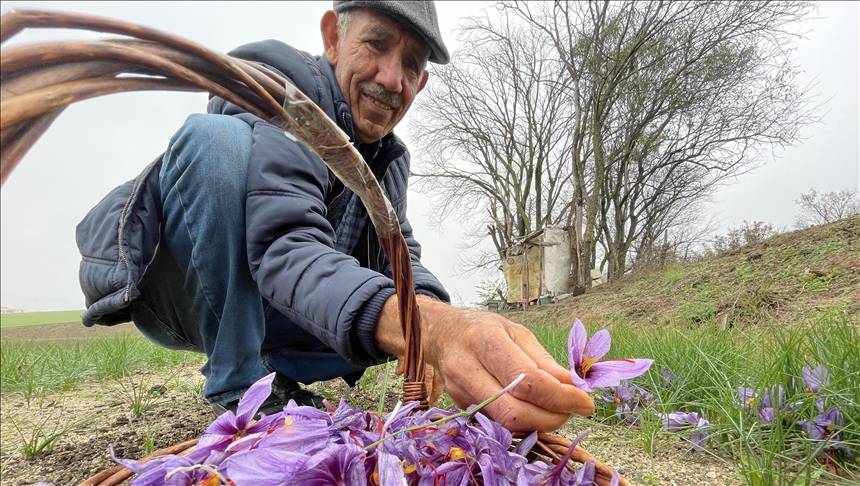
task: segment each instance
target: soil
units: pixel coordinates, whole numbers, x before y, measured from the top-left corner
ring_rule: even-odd
[[[3,485],[26,485],[41,481],[57,485],[77,484],[100,471],[113,466],[107,447],[113,445],[119,458],[139,458],[152,451],[198,437],[215,417],[201,395],[203,381],[195,366],[181,369],[156,373],[139,373],[121,382],[98,382],[68,393],[59,393],[28,403],[16,395],[3,396],[0,438],[0,473]],[[717,485],[741,484],[728,460],[713,455],[688,453],[682,443],[664,442],[659,445],[654,456],[647,455],[624,430],[601,426],[585,440],[584,447],[602,461],[620,470],[635,484],[660,485],[712,484]],[[377,396],[359,387],[349,389],[341,379],[316,384],[309,387],[329,397],[342,397],[355,406],[376,409]],[[21,453],[21,446],[40,426],[46,434],[61,432],[51,449],[26,460]],[[132,401],[127,392],[133,383],[149,391],[151,407],[136,418],[131,412]],[[570,429],[562,432],[572,437],[574,430]]]

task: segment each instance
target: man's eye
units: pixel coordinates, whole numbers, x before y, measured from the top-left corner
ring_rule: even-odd
[[[367,42],[372,46],[370,47],[372,47],[377,50],[381,50],[385,46],[384,45],[383,41],[379,40],[371,40]]]
[[[404,62],[404,66],[408,72],[409,71],[411,75],[412,74],[417,75],[420,70],[416,61],[408,60]]]

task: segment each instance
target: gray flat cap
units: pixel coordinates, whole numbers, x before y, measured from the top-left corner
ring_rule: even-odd
[[[334,0],[332,9],[337,12],[360,8],[376,10],[393,18],[398,21],[403,23],[422,38],[429,45],[431,52],[429,61],[439,64],[447,64],[450,58],[441,36],[434,2],[422,0],[412,1],[384,0]]]

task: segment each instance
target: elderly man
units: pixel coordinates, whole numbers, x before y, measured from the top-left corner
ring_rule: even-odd
[[[360,200],[339,182],[315,155],[274,126],[219,98],[211,99],[207,114],[192,115],[171,140],[166,151],[135,180],[113,190],[78,226],[78,242],[82,253],[81,280],[87,299],[86,324],[111,324],[132,319],[143,334],[163,346],[207,353],[205,395],[217,411],[233,408],[250,384],[271,371],[277,372],[276,388],[264,407],[268,411],[282,407],[287,399],[318,406],[318,398],[297,384],[342,377],[352,385],[366,367],[403,355],[404,345],[390,270]],[[427,82],[426,62],[448,63],[432,2],[370,1],[336,1],[320,20],[325,56],[314,57],[273,39],[244,46],[230,54],[269,66],[287,76],[351,137],[394,205],[411,252],[422,320],[425,354],[437,386],[440,381],[461,408],[491,396],[520,373],[526,372],[525,382],[487,408],[489,414],[513,430],[555,429],[573,413],[591,414],[592,399],[572,385],[568,372],[556,363],[528,330],[495,314],[453,309],[442,285],[420,263],[420,251],[405,213],[410,154],[392,131]]]

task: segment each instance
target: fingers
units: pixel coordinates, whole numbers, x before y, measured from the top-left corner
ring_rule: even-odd
[[[533,334],[525,327],[515,323],[511,323],[508,327],[508,331],[512,338],[523,350],[527,354],[534,360],[538,367],[546,371],[562,383],[573,384],[571,380],[570,371],[557,363],[553,357],[548,353]]]
[[[569,414],[549,411],[536,405],[519,399],[506,393],[485,407],[482,412],[491,417],[513,432],[524,432],[536,430],[544,431],[555,430],[567,421]],[[472,371],[464,381],[457,373],[445,374],[445,385],[448,392],[460,407],[464,408],[472,404],[476,404],[500,391],[503,386],[485,371],[479,363],[473,363],[464,367]]]
[[[561,383],[546,371],[539,369],[535,363],[512,343],[508,343],[508,350],[503,346],[497,347],[500,351],[505,350],[497,354],[484,354],[480,356],[481,361],[489,373],[493,375],[499,382],[507,384],[521,373],[525,373],[525,379],[515,388],[510,392],[513,396],[521,400],[532,403],[549,411],[567,414],[587,412],[590,400],[585,393],[570,385]]]
[[[483,366],[499,383],[506,384],[512,382],[520,373],[525,373],[526,377],[511,393],[515,398],[532,404],[546,411],[568,415],[574,413],[581,415],[590,415],[594,410],[593,400],[586,393],[571,385],[561,382],[546,370],[539,368],[535,361],[515,342],[507,332],[495,332],[489,327],[483,335],[482,345],[478,358]],[[535,345],[542,349],[535,340]]]

